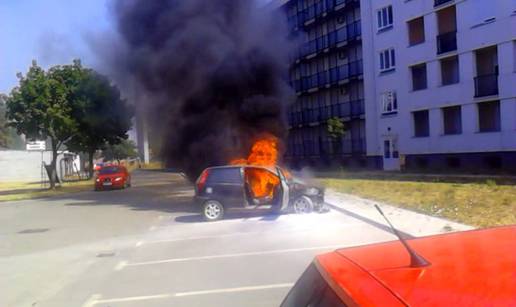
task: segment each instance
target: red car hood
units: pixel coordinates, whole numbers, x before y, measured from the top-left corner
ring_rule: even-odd
[[[110,178],[113,179],[119,177],[123,177],[125,176],[124,173],[116,173],[112,174],[99,174],[97,177],[101,179],[101,180],[106,178]]]
[[[408,240],[409,245],[420,255],[432,264],[423,268],[410,268],[410,256],[399,241],[343,249],[318,257],[317,262],[331,280],[334,286],[353,298],[358,305],[380,305],[445,306],[516,306],[516,226],[453,233]]]

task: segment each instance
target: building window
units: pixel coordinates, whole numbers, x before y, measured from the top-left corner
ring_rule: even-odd
[[[414,130],[414,136],[417,137],[428,137],[429,135],[429,113],[428,109],[423,111],[419,111],[413,112]]]
[[[458,83],[460,78],[459,75],[459,65],[458,56],[454,56],[452,57],[446,58],[441,60],[440,62],[441,68],[441,75],[442,85],[448,85]]]
[[[378,10],[377,11],[378,31],[384,30],[392,27],[393,23],[393,15],[392,6],[388,6],[382,8]]]
[[[381,94],[382,113],[385,114],[393,113],[397,112],[397,99],[396,92],[392,91],[388,91]]]
[[[427,76],[426,63],[414,66],[411,67],[412,77],[412,86],[414,91],[425,89],[427,88]]]
[[[409,44],[411,46],[419,44],[424,42],[425,40],[424,19],[424,17],[420,17],[415,19],[408,22]]]
[[[445,135],[460,134],[462,133],[461,107],[462,106],[454,106],[450,107],[442,108],[442,109],[444,132]]]
[[[490,102],[483,102],[477,104],[478,108],[479,128],[479,132],[496,132],[501,130],[500,119],[500,101],[492,101]]]
[[[384,72],[395,69],[395,53],[394,49],[390,49],[384,50],[380,52],[380,72]]]

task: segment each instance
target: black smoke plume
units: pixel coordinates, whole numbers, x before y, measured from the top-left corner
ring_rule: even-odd
[[[245,157],[253,141],[264,133],[271,133],[283,141],[287,133],[285,116],[286,107],[293,97],[287,83],[290,44],[287,39],[286,25],[279,11],[261,7],[251,0],[120,0],[115,3],[114,10],[118,31],[125,46],[114,59],[118,75],[130,76],[137,83],[134,87],[146,93],[138,95],[146,98],[138,103],[144,103],[154,132],[159,131],[162,137],[162,157],[169,166],[180,168],[191,178],[195,178],[204,167],[225,164],[232,158]]]

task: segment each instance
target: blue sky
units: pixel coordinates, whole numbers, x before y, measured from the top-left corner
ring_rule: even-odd
[[[111,28],[107,0],[85,0],[81,1],[59,0],[0,0],[0,93],[8,93],[17,83],[16,72],[25,73],[30,65],[32,59],[36,59],[40,65],[46,68],[56,64],[70,63],[74,58],[81,58],[84,64],[90,66],[95,66],[95,58],[87,42],[89,37],[103,32]]]
[[[85,66],[96,68],[96,59],[87,41],[93,37],[98,37],[103,33],[114,28],[109,14],[109,3],[113,0],[0,0],[0,93],[8,93],[17,83],[16,72],[26,73],[33,59],[37,60],[38,64],[46,68],[52,65],[70,63],[75,58],[80,58]],[[266,3],[272,0],[257,0]]]

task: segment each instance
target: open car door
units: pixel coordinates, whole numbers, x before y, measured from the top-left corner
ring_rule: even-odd
[[[289,191],[288,181],[287,179],[283,173],[280,167],[276,167],[276,170],[278,175],[280,179],[281,199],[280,211],[284,211],[288,208],[290,196],[289,195]]]

